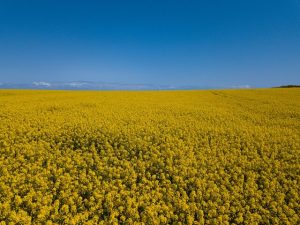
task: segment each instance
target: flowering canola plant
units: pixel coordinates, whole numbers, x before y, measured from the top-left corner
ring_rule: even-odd
[[[48,91],[0,90],[0,224],[202,224],[300,224],[300,89],[289,89],[214,90],[200,91]]]

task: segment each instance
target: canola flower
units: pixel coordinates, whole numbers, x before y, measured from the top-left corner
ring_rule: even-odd
[[[38,91],[0,90],[0,224],[194,224],[300,224],[300,89],[252,89],[254,90],[192,91],[147,91],[143,92],[127,91],[98,92],[84,91]]]

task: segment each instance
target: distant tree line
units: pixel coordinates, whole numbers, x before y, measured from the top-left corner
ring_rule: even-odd
[[[274,87],[277,88],[299,88],[300,86],[300,85],[281,85],[283,86]]]

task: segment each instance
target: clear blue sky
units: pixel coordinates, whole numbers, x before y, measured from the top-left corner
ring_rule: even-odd
[[[103,1],[84,1],[42,0],[30,1],[0,0],[0,82],[28,83],[36,81],[59,82],[84,80],[95,81],[176,85],[229,86],[236,85],[269,86],[284,84],[300,84],[300,0],[267,1],[253,0],[179,1],[175,0]]]

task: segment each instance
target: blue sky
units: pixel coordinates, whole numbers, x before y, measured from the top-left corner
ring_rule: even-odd
[[[159,84],[168,85],[228,86],[248,85],[256,87],[265,87],[286,84],[300,84],[300,0],[267,1],[249,0],[184,1],[169,0],[159,1],[154,0],[148,1],[88,1],[57,1],[53,0],[31,1],[0,0],[0,82],[28,83],[37,81],[54,82],[83,81]]]

